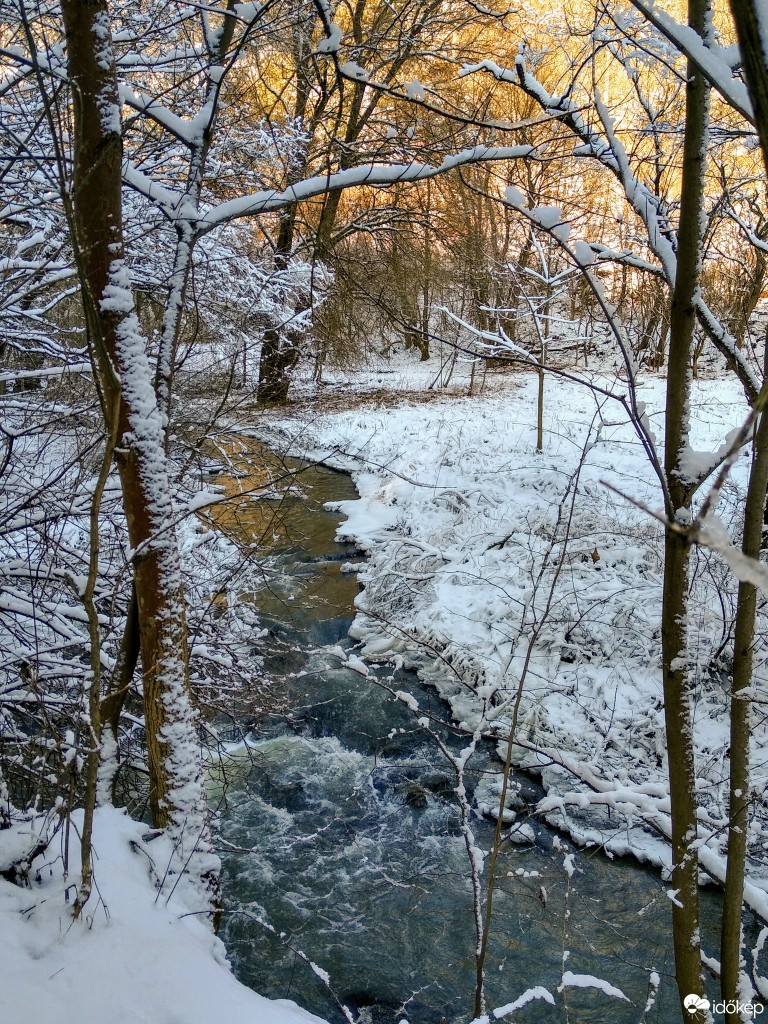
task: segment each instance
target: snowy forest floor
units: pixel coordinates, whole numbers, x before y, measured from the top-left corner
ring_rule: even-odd
[[[482,395],[413,400],[397,375],[367,373],[326,388],[324,396],[263,423],[258,432],[285,453],[322,459],[353,474],[361,499],[340,506],[346,519],[338,538],[357,541],[368,554],[354,630],[364,659],[401,659],[437,686],[458,721],[504,732],[523,678],[514,761],[539,773],[548,795],[537,810],[582,844],[603,846],[609,854],[630,854],[664,868],[669,866],[669,827],[660,653],[663,531],[644,506],[660,511],[662,501],[652,469],[621,405],[573,382],[548,376],[545,387],[543,452],[536,453],[536,376],[490,374]],[[700,833],[702,867],[712,878],[723,878],[727,789],[729,629],[737,583],[717,556],[701,547],[694,552],[689,624],[690,662],[696,678],[695,735],[701,804]],[[747,412],[742,391],[734,381],[695,380],[691,446],[699,452],[714,452]],[[755,796],[748,903],[767,914],[766,722],[760,709],[754,729],[753,783]],[[749,464],[746,452],[736,465],[716,511],[727,527],[738,519]],[[648,375],[639,390],[658,444],[663,442],[664,379]],[[766,688],[764,607],[753,680],[759,701]],[[620,395],[625,389],[620,380],[593,374],[594,382]]]

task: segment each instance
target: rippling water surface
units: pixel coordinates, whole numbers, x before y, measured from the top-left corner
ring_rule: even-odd
[[[250,502],[226,525],[243,543],[257,540],[269,553],[272,575],[255,597],[273,641],[265,663],[278,682],[289,713],[260,722],[227,769],[227,786],[215,777],[210,786],[224,802],[221,831],[226,900],[237,912],[227,916],[222,932],[239,978],[267,996],[292,999],[331,1022],[345,1020],[338,1002],[369,1024],[435,1024],[472,1019],[475,939],[467,855],[459,830],[453,772],[434,742],[414,727],[413,717],[379,685],[346,668],[331,648],[339,643],[350,652],[354,644],[347,638],[357,587],[356,576],[340,569],[356,552],[333,541],[340,516],[323,508],[323,503],[356,498],[350,478],[320,466],[299,473],[284,500]],[[541,793],[535,780],[519,775],[518,821],[527,828],[504,843],[486,971],[489,1008],[508,1004],[533,985],[545,986],[556,997],[554,1006],[538,1000],[514,1015],[515,1022],[679,1022],[672,970],[669,903],[659,876],[630,860],[611,860],[597,851],[577,850],[573,878],[562,865],[573,844],[528,813]],[[627,994],[627,1002],[592,989],[557,990],[565,966],[565,970],[601,977]],[[487,787],[500,767],[486,746],[470,761],[468,788]],[[422,706],[444,714],[440,701],[410,672],[397,672],[396,687],[413,691]],[[715,953],[719,898],[704,892],[705,948]],[[480,846],[489,848],[494,825],[478,817],[472,823]],[[657,1000],[644,1018],[651,970],[663,977]],[[446,728],[442,736],[457,752],[466,742]],[[327,971],[333,997],[319,977]],[[254,445],[251,458],[264,457]]]

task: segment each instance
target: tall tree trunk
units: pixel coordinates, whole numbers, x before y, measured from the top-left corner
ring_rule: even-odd
[[[425,187],[425,199],[422,266],[423,276],[420,349],[421,361],[428,361],[430,353],[430,320],[432,300],[432,270],[433,262],[432,258],[431,231],[430,227],[432,215],[431,190],[431,181],[427,180]]]
[[[100,389],[107,433],[117,438],[116,457],[130,544],[134,552],[134,575],[140,634],[152,817],[158,827],[169,827],[176,847],[176,872],[187,864],[191,875],[203,880],[208,906],[214,897],[218,862],[211,852],[195,719],[189,700],[186,617],[178,548],[173,523],[171,478],[164,448],[163,419],[155,397],[152,374],[135,311],[130,277],[124,261],[121,194],[122,142],[116,71],[111,42],[109,16],[105,0],[63,0],[62,6],[74,107],[75,152],[71,199],[75,251],[81,283],[89,349]]]
[[[296,339],[286,335],[278,324],[265,331],[260,355],[257,400],[265,404],[278,404],[287,401],[290,385],[290,374],[298,361],[300,352]],[[298,20],[294,27],[292,44],[296,70],[297,87],[293,116],[294,124],[303,126],[306,117],[311,85],[308,61],[316,13],[312,10],[304,20]],[[275,270],[281,274],[289,266],[293,251],[296,229],[297,207],[294,203],[281,212],[274,255]],[[293,184],[306,175],[310,149],[306,143],[298,148],[289,168],[288,183]],[[312,299],[311,294],[308,301],[311,307]]]
[[[282,327],[276,324],[264,332],[260,357],[257,399],[262,404],[276,404],[283,403],[287,400],[290,383],[290,372],[298,361],[299,351],[297,344],[292,343]],[[280,213],[278,235],[275,249],[274,262],[276,271],[282,272],[288,267],[292,252],[295,232],[296,214],[296,206],[292,205]]]
[[[728,849],[721,937],[721,993],[726,1003],[737,999],[740,989],[740,978],[742,967],[742,912],[749,820],[751,711],[752,703],[748,689],[751,685],[757,599],[757,591],[753,584],[743,581],[739,584],[735,625],[730,722],[730,777]],[[768,487],[768,415],[762,412],[754,438],[752,460],[745,510],[742,550],[748,558],[759,559],[763,536],[763,515]],[[727,1024],[739,1024],[739,1013],[726,1013]]]
[[[683,1018],[688,1018],[682,1000],[691,993],[703,996],[699,923],[698,861],[695,845],[697,826],[692,704],[692,682],[687,661],[687,612],[690,545],[686,537],[670,528],[666,529],[662,621],[662,650],[665,715],[672,826],[672,868],[673,934],[677,982]],[[672,295],[666,403],[665,472],[669,494],[668,518],[685,525],[693,492],[681,469],[681,458],[688,442],[691,361],[695,321],[694,296],[699,283],[703,234],[703,205],[708,115],[708,85],[689,61],[686,91],[686,123],[684,144],[676,276]],[[708,13],[707,0],[689,0],[689,25],[704,36]]]
[[[768,14],[760,0],[730,0],[730,6],[737,33],[745,77],[755,116],[754,124],[758,132],[765,165],[768,170],[768,54],[765,49],[768,24]]]

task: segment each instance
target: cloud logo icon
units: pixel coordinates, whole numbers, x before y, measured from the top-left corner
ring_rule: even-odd
[[[698,1011],[704,1011],[710,1009],[710,1002],[705,998],[700,997],[695,994],[690,994],[685,997],[683,1004],[687,1011],[692,1014]]]

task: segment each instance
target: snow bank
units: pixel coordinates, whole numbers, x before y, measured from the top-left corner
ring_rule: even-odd
[[[45,856],[40,857],[29,889],[0,880],[0,956],[2,983],[3,1020],[11,1024],[73,1024],[206,1024],[223,1019],[231,1024],[321,1024],[320,1020],[289,1001],[269,1001],[239,983],[229,970],[223,945],[204,920],[187,913],[176,893],[158,895],[152,880],[162,875],[172,853],[164,836],[152,839],[146,827],[113,808],[97,810],[94,831],[95,885],[85,921],[72,922],[71,907],[78,878],[75,870],[65,882],[62,865],[63,833],[58,833]],[[0,862],[8,845],[18,841],[18,830],[0,831]],[[77,818],[70,833],[70,865],[78,865],[79,851],[76,835]],[[69,904],[64,900],[69,885]]]
[[[524,680],[516,738],[515,762],[539,771],[549,796],[540,810],[582,842],[668,866],[668,797],[660,651],[660,618],[663,550],[661,526],[634,501],[658,510],[662,504],[656,479],[621,406],[569,381],[546,381],[544,453],[535,453],[536,379],[522,375],[501,394],[390,407],[360,407],[339,413],[283,419],[275,429],[295,449],[326,457],[353,472],[361,499],[339,506],[346,518],[339,537],[357,541],[368,554],[353,632],[362,642],[363,658],[400,657],[437,685],[458,719],[473,729],[483,711],[502,737],[508,729],[519,682]],[[727,813],[727,640],[722,631],[721,604],[732,605],[736,585],[726,566],[710,551],[694,551],[689,655],[696,684],[695,736],[700,784],[702,860],[717,875],[725,841]],[[692,446],[714,453],[747,412],[741,391],[735,381],[694,381]],[[650,378],[639,390],[649,424],[661,444],[663,432],[664,380]],[[737,521],[749,461],[740,457],[718,507],[720,519]],[[764,648],[755,657],[754,691],[765,700],[768,688]],[[753,774],[757,813],[762,816],[767,775],[761,758]],[[626,385],[603,377],[595,382],[621,395]],[[765,723],[757,723],[754,742],[763,747],[768,739]]]

